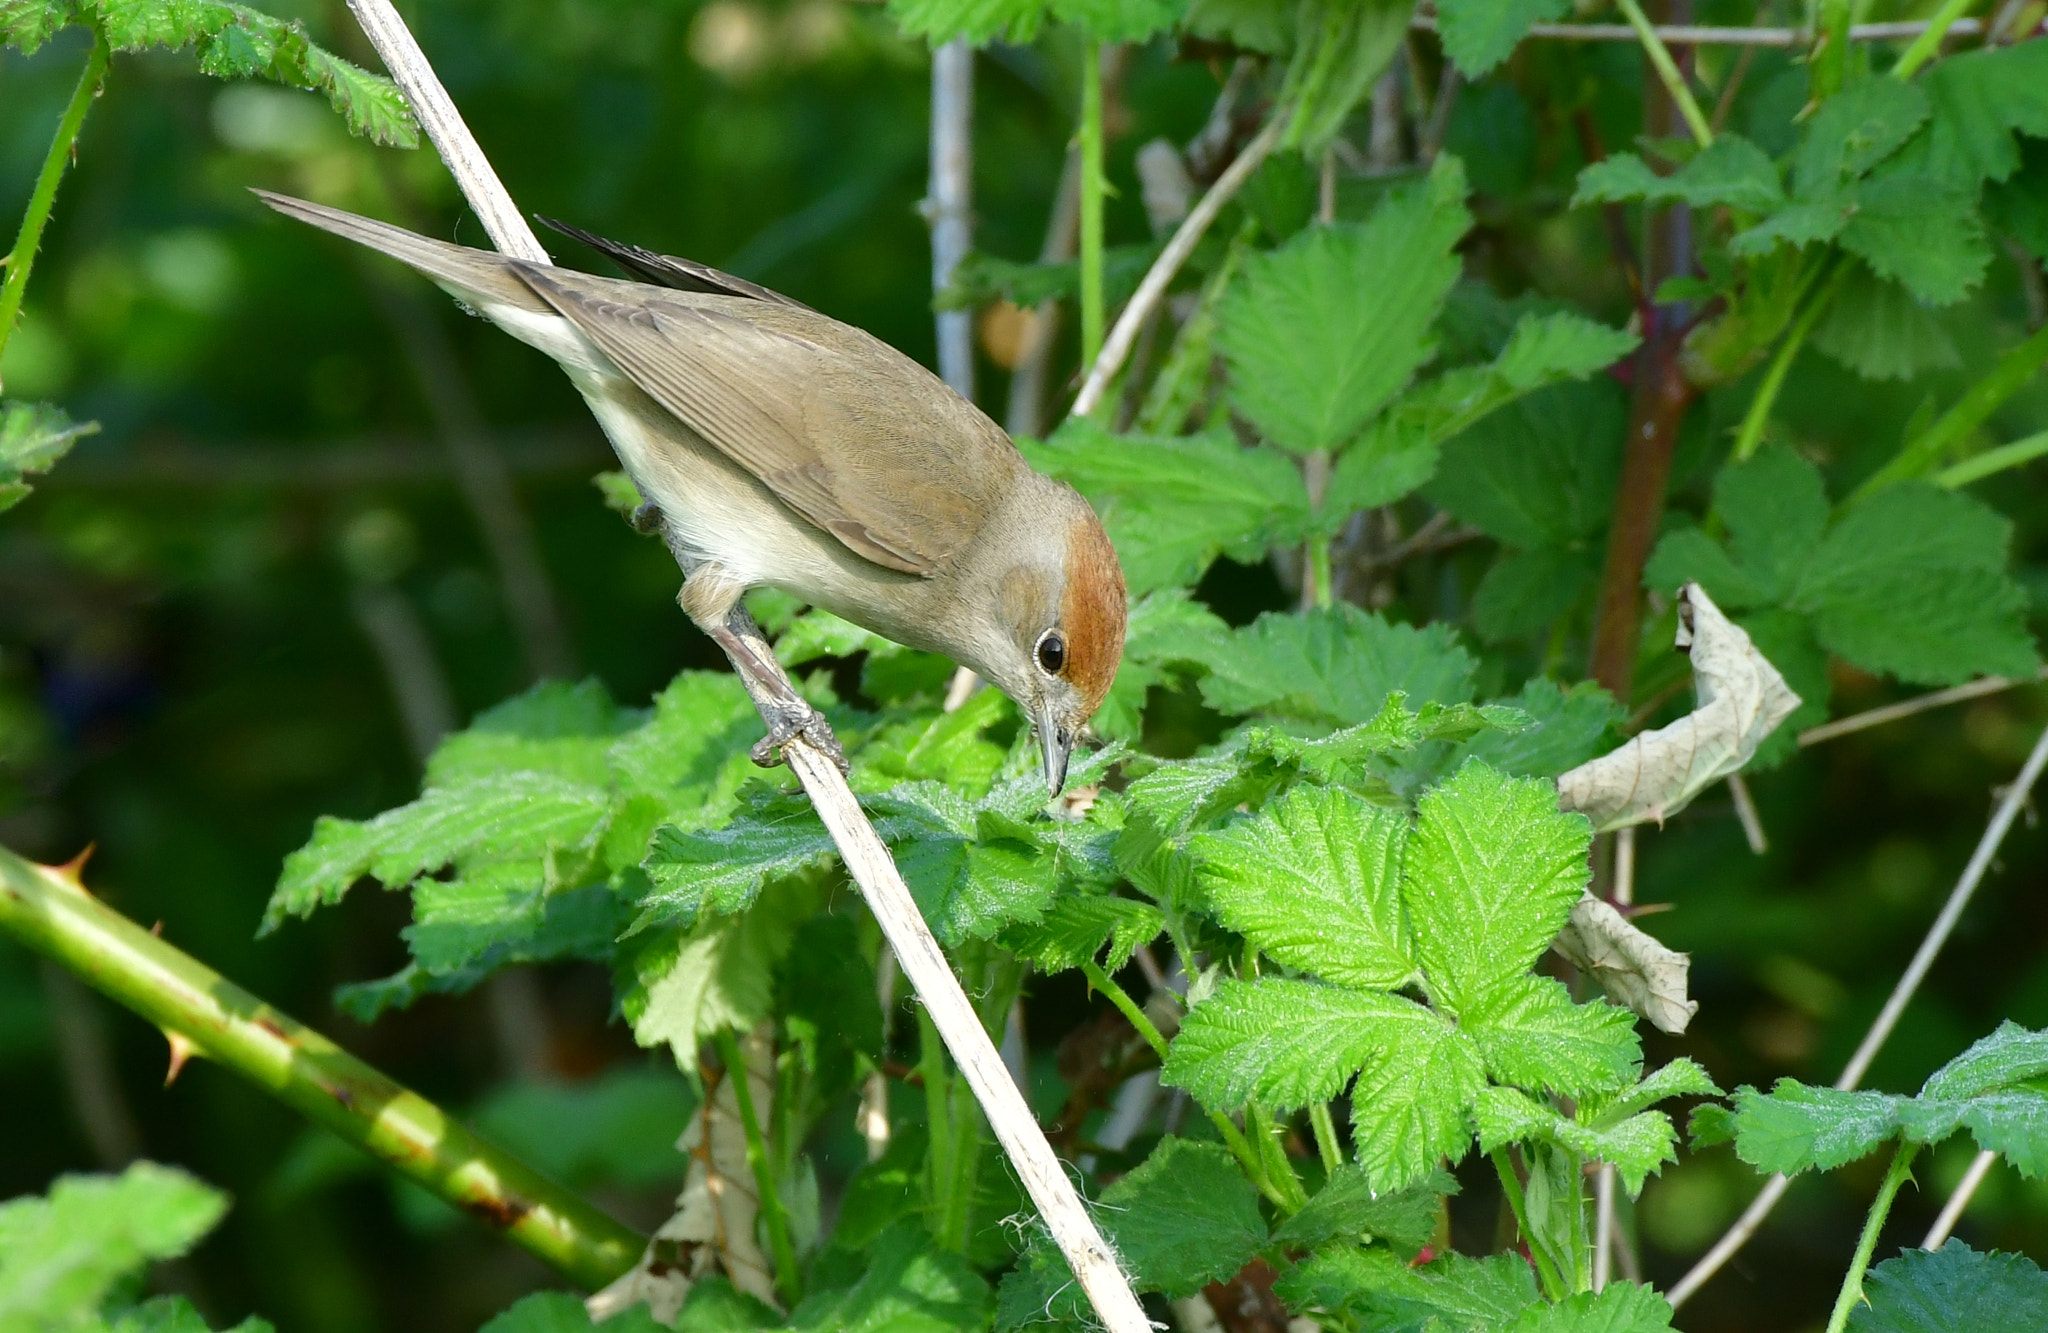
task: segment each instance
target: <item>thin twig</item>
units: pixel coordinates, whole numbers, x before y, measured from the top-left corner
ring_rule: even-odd
[[[1652,32],[1667,46],[1715,45],[1790,48],[1808,45],[1812,35],[1806,29],[1707,25],[1653,25]],[[1626,24],[1538,23],[1530,25],[1526,37],[1539,40],[1630,43],[1638,40],[1636,29]],[[1917,38],[1931,26],[1926,20],[1859,24],[1850,29],[1850,40],[1860,42],[1908,40]],[[1946,36],[1956,38],[1980,35],[1984,29],[1982,20],[1962,19],[1947,26]],[[1415,31],[1437,32],[1437,19],[1420,15],[1410,23]]]
[[[970,1087],[1028,1193],[1109,1333],[1150,1333],[1149,1321],[959,984],[889,854],[832,758],[803,734],[783,746],[783,756],[802,783],[912,985]],[[351,7],[500,250],[512,254],[531,246],[536,263],[547,260],[389,0],[351,0]],[[752,632],[763,662],[775,660]],[[741,672],[751,692],[758,682]]]
[[[1839,1090],[1852,1090],[1859,1085],[1969,903],[2048,760],[2048,729],[2043,730],[2014,782],[2005,791],[1959,880],[1885,1005],[1834,1085]],[[1773,1176],[1733,1226],[1667,1294],[1674,1308],[1682,1304],[1737,1253],[1769,1214],[1790,1183],[1783,1174]]]
[[[1616,1225],[1615,1208],[1616,1171],[1612,1163],[1602,1163],[1596,1182],[1596,1236],[1592,1270],[1591,1285],[1594,1292],[1602,1291],[1610,1279],[1613,1254],[1612,1241]]]
[[[2033,677],[2021,678],[1987,677],[1958,686],[1921,695],[1911,699],[1874,708],[1804,730],[1798,734],[1797,743],[1802,748],[1810,747],[1848,734],[1936,708],[1993,694],[2048,678],[2048,668],[2044,668]]]
[[[1636,33],[1652,66],[1700,147],[1704,149],[1713,142],[1713,133],[1704,114],[1693,97],[1683,72],[1678,68],[1667,47],[1644,15],[1637,0],[1617,0],[1618,6]]]
[[[1275,114],[1196,204],[1145,276],[1109,334],[1084,383],[1071,411],[1074,416],[1087,416],[1099,404],[1111,380],[1124,363],[1149,312],[1162,300],[1171,282],[1223,208],[1249,178],[1277,142],[1284,127],[1285,116]]]
[[[16,325],[33,264],[65,170],[72,163],[83,122],[101,88],[109,59],[109,43],[99,27],[95,25],[86,65],[58,125],[32,191],[13,248],[4,259],[5,275],[0,281],[0,352],[4,350]]]
[[[1984,1149],[1977,1155],[1921,1243],[1920,1249],[1932,1251],[1941,1248],[1947,1241],[1972,1199],[1998,1158],[1997,1151]]]
[[[1729,775],[1726,781],[1736,814],[1752,854],[1760,856],[1768,852],[1768,840],[1746,781],[1740,771]]]
[[[973,69],[974,51],[964,38],[957,38],[932,51],[930,131],[930,178],[924,213],[930,227],[934,293],[945,290],[971,243]],[[960,395],[971,400],[975,395],[971,310],[960,309],[937,312],[937,358],[940,377]]]

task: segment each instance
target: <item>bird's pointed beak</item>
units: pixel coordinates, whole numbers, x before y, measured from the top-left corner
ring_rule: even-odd
[[[1051,797],[1059,798],[1064,786],[1074,739],[1073,733],[1047,708],[1041,708],[1034,719],[1042,749],[1045,773]]]

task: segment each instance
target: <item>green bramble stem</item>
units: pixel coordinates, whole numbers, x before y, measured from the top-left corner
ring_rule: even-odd
[[[762,1213],[776,1267],[775,1286],[786,1305],[793,1307],[801,1297],[800,1276],[788,1220],[771,1167],[766,1142],[753,1100],[745,1061],[731,1028],[721,1028],[714,1039],[733,1088],[745,1138],[748,1163],[755,1180]]]
[[[15,244],[6,261],[6,277],[0,284],[0,354],[4,351],[16,324],[35,257],[63,175],[73,153],[84,119],[101,87],[109,59],[109,48],[103,33],[94,26],[91,48],[84,71],[60,122],[35,183]]]
[[[1851,501],[1861,500],[1887,486],[1927,475],[1952,449],[1969,438],[1993,411],[2033,379],[2048,359],[2048,325],[2003,356],[1993,369],[1969,388],[1953,406],[1852,493]]]
[[[73,869],[38,866],[0,847],[0,931],[55,961],[171,1036],[174,1052],[203,1056],[233,1070],[295,1110],[516,1243],[579,1285],[594,1290],[628,1271],[644,1248],[645,1239],[467,1129],[447,1113],[111,909],[82,888]]]
[[[1737,461],[1748,460],[1760,445],[1768,417],[1793,362],[1813,328],[1841,289],[1850,271],[1849,263],[1837,260],[1834,272],[1795,321],[1775,355],[1747,409],[1738,431],[1733,453]]]
[[[1926,62],[1937,54],[1941,43],[1949,28],[1974,6],[1974,0],[1948,0],[1930,21],[1902,56],[1891,72],[1894,77],[1901,80],[1910,79]]]
[[[1899,1189],[1910,1175],[1910,1167],[1920,1145],[1903,1141],[1896,1151],[1867,1217],[1862,1233],[1827,1326],[1827,1333],[1843,1333],[1851,1313],[1863,1297],[1862,1280],[1874,1251],[1880,1232]]]
[[[1104,165],[1103,98],[1100,42],[1090,36],[1084,41],[1082,51],[1082,105],[1079,131],[1080,169],[1079,227],[1081,294],[1081,363],[1084,374],[1093,367],[1102,349],[1105,327],[1104,284],[1104,199],[1106,188]]]
[[[1645,53],[1687,125],[1698,146],[1703,149],[1711,145],[1713,138],[1711,125],[1696,101],[1670,52],[1647,19],[1636,0],[1617,0],[1619,9],[1636,32]]]
[[[1494,1149],[1490,1155],[1502,1185],[1503,1191],[1517,1224],[1518,1233],[1526,1242],[1532,1235],[1528,1220],[1526,1201],[1520,1179],[1504,1145]],[[1568,1293],[1568,1288],[1547,1259],[1541,1247],[1530,1242],[1527,1247],[1545,1295],[1553,1301],[1563,1300]]]
[[[1310,1118],[1319,1152],[1326,1174],[1332,1174],[1343,1164],[1344,1158],[1336,1133],[1333,1119],[1327,1103],[1316,1103],[1310,1107]]]

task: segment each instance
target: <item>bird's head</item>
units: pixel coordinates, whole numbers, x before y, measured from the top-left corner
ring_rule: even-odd
[[[1007,564],[994,587],[996,625],[980,666],[984,674],[1023,708],[1039,736],[1048,785],[1054,796],[1061,792],[1073,746],[1111,687],[1123,654],[1127,607],[1125,584],[1116,554],[1101,523],[1086,501],[1069,487],[1034,475],[1032,502],[1014,516],[1009,545],[1016,558]]]

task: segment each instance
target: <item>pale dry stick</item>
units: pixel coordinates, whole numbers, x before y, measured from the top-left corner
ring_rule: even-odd
[[[1834,1086],[1841,1091],[1856,1089],[1969,903],[2048,760],[2048,729],[2044,729],[2013,783],[2005,790],[1982,837],[1944,906],[1884,1006]],[[1773,1176],[1733,1226],[1667,1294],[1673,1308],[1682,1304],[1736,1254],[1760,1226],[1789,1186],[1789,1178],[1781,1174]]]
[[[1239,154],[1194,207],[1145,276],[1109,334],[1072,407],[1073,417],[1088,416],[1099,404],[1110,381],[1121,368],[1150,312],[1163,298],[1171,282],[1223,208],[1251,176],[1277,142],[1285,124],[1285,115],[1276,114]]]
[[[972,112],[973,106],[973,51],[964,38],[957,38],[932,50],[930,121],[930,169],[928,195],[922,208],[931,232],[933,290],[940,293],[951,283],[955,269],[971,245]],[[936,313],[938,366],[941,379],[963,397],[973,400],[975,389],[971,310],[943,310]]]
[[[1989,1149],[1980,1150],[1919,1247],[1929,1251],[1941,1248],[1947,1241],[1975,1193],[1997,1160],[1999,1154]]]
[[[1610,1279],[1616,1235],[1615,1168],[1611,1163],[1603,1163],[1597,1180],[1596,1233],[1592,1280],[1593,1291],[1601,1291]],[[1613,839],[1612,896],[1615,903],[1624,906],[1633,903],[1633,883],[1635,868],[1635,826],[1628,826],[1616,831]]]
[[[1150,1322],[1003,1063],[925,922],[890,856],[833,759],[802,733],[783,746],[783,757],[796,773],[887,938],[1056,1243],[1109,1333],[1151,1333]],[[548,259],[483,155],[390,0],[350,0],[350,6],[500,250],[545,263]],[[791,689],[786,677],[759,680],[749,667],[780,676],[774,657],[742,610],[732,622],[742,630],[749,662],[733,662],[757,704],[777,687]]]
[[[1652,32],[1667,45],[1691,46],[1714,45],[1789,48],[1807,45],[1813,35],[1804,29],[1702,25],[1653,25]],[[1626,24],[1535,23],[1528,28],[1527,38],[1541,40],[1635,43],[1639,38],[1635,28]],[[1850,41],[1861,42],[1907,40],[1920,36],[1930,25],[1924,21],[1855,24],[1850,31]],[[1948,37],[1976,36],[1984,32],[1982,20],[1961,19],[1947,27]],[[1436,19],[1422,15],[1412,20],[1411,27],[1416,31],[1438,32]]]
[[[1802,748],[1825,742],[1856,731],[1890,722],[1923,711],[1992,694],[2048,678],[2048,668],[2044,668],[2036,676],[2023,678],[1987,677],[1958,686],[1921,695],[1911,699],[1868,710],[1804,730],[1798,734],[1797,743]]]
[[[1749,847],[1754,855],[1763,856],[1768,850],[1768,839],[1762,824],[1752,795],[1741,772],[1730,773],[1726,781],[1736,814]]]

